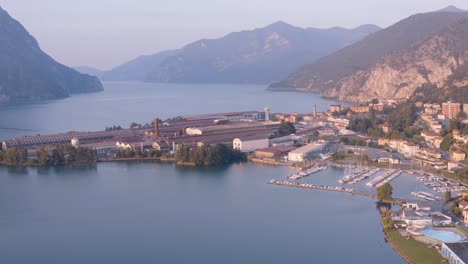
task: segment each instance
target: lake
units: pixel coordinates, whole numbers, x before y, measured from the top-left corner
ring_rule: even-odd
[[[292,171],[285,167],[272,167],[249,164],[236,164],[222,168],[182,168],[174,165],[155,162],[122,162],[64,167],[26,168],[0,167],[0,263],[71,263],[309,263],[405,263],[397,253],[385,242],[374,200],[353,195],[266,185],[268,179],[282,179]],[[318,95],[267,91],[261,86],[217,85],[181,85],[126,83],[105,83],[106,92],[80,95],[63,100],[15,106],[0,107],[0,133],[2,140],[24,134],[56,133],[71,130],[96,130],[112,125],[127,125],[134,121],[148,122],[156,116],[164,118],[180,115],[215,112],[260,109],[269,105],[273,112],[310,112],[315,103],[320,111],[326,109],[333,101],[321,99]],[[336,186],[336,180],[344,174],[343,170],[330,168],[306,179]]]
[[[260,166],[251,164],[237,164],[224,168],[183,168],[156,162],[136,162],[132,163],[105,163],[67,167],[33,168],[12,168],[0,167],[0,263],[97,263],[405,263],[385,241],[374,201],[368,198],[346,194],[267,185],[266,181],[272,178],[282,179],[290,173],[289,168]],[[344,175],[342,170],[331,168],[319,174],[308,178],[336,179],[337,175]]]

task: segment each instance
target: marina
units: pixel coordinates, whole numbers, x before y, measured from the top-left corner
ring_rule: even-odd
[[[420,192],[411,192],[411,196],[412,195],[416,197],[424,199],[428,201],[435,201],[440,200],[440,197],[436,196],[426,192],[422,192],[422,191]]]
[[[323,170],[327,168],[325,167],[315,167],[308,169],[304,171],[301,171],[297,173],[287,177],[288,179],[293,180],[298,180],[311,175],[318,172]]]
[[[366,183],[367,186],[372,187],[376,186],[378,187],[394,179],[400,175],[401,173],[401,171],[400,171],[392,169],[390,170],[386,170],[378,172],[375,177],[370,180],[370,181]]]
[[[351,169],[350,168],[351,172],[347,174],[342,178],[339,180],[337,181],[341,184],[354,184],[366,178],[375,173],[376,172],[372,172],[378,169],[376,169],[370,170],[366,168],[366,169],[361,168],[357,168],[355,169]]]
[[[430,176],[422,177],[418,177],[418,181],[424,182],[424,184],[426,187],[431,189],[439,193],[451,192],[455,194],[458,194],[463,191],[468,190],[468,188],[464,185],[458,182],[452,180],[448,180],[442,177],[433,175],[428,175]]]

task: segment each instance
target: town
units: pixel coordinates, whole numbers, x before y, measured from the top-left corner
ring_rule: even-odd
[[[268,184],[325,191],[333,191],[365,196],[391,204],[397,205],[397,210],[391,210],[389,205],[381,205],[382,221],[389,240],[399,241],[394,232],[399,232],[402,237],[413,237],[418,241],[437,249],[454,264],[468,256],[468,189],[465,184],[468,178],[468,104],[449,101],[438,104],[412,100],[401,102],[389,100],[381,102],[375,99],[370,103],[350,106],[332,105],[325,111],[318,112],[316,106],[312,106],[310,113],[272,113],[268,106],[261,110],[181,116],[166,120],[155,118],[151,124],[132,123],[129,128],[114,126],[95,132],[72,132],[50,135],[20,136],[3,142],[0,158],[3,165],[55,165],[88,162],[154,159],[175,162],[180,165],[203,166],[215,166],[245,160],[255,163],[296,168],[297,172],[282,179],[272,179]],[[392,198],[390,194],[385,197],[353,188],[362,181],[364,186],[377,189],[392,188],[389,183],[404,174],[409,175],[424,183],[427,189],[411,192],[412,199]],[[300,180],[322,171],[330,166],[346,168],[344,176],[337,180],[337,186],[319,185]]]

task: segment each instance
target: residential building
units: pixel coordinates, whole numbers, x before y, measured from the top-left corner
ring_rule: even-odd
[[[341,110],[341,105],[331,105],[330,108],[330,112],[334,113],[335,112],[340,112]]]
[[[456,117],[461,111],[461,104],[448,101],[447,103],[443,103],[442,106],[442,113],[447,119],[451,119],[456,118]]]
[[[461,161],[465,160],[466,156],[466,153],[460,150],[456,150],[451,153],[452,160],[453,159],[455,161]]]
[[[368,106],[363,106],[359,105],[361,106],[350,106],[350,110],[355,113],[366,113],[370,111],[370,107],[367,105]]]
[[[387,123],[383,124],[381,127],[383,132],[387,134],[392,132],[393,128],[393,126],[391,124]]]
[[[390,139],[386,138],[379,138],[378,141],[378,145],[381,146],[389,145],[390,141]]]

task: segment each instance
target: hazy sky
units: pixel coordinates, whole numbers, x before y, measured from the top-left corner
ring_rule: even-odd
[[[325,28],[334,26],[353,27],[363,24],[375,24],[385,27],[412,14],[437,10],[449,5],[455,5],[460,8],[468,10],[468,0],[307,0],[94,0],[0,0],[0,5],[25,26],[38,40],[42,48],[57,60],[69,66],[87,65],[103,69],[109,68],[143,54],[151,54],[161,50],[178,48],[188,43],[201,38],[216,38],[230,32],[262,27],[279,20],[303,27],[316,27]]]

